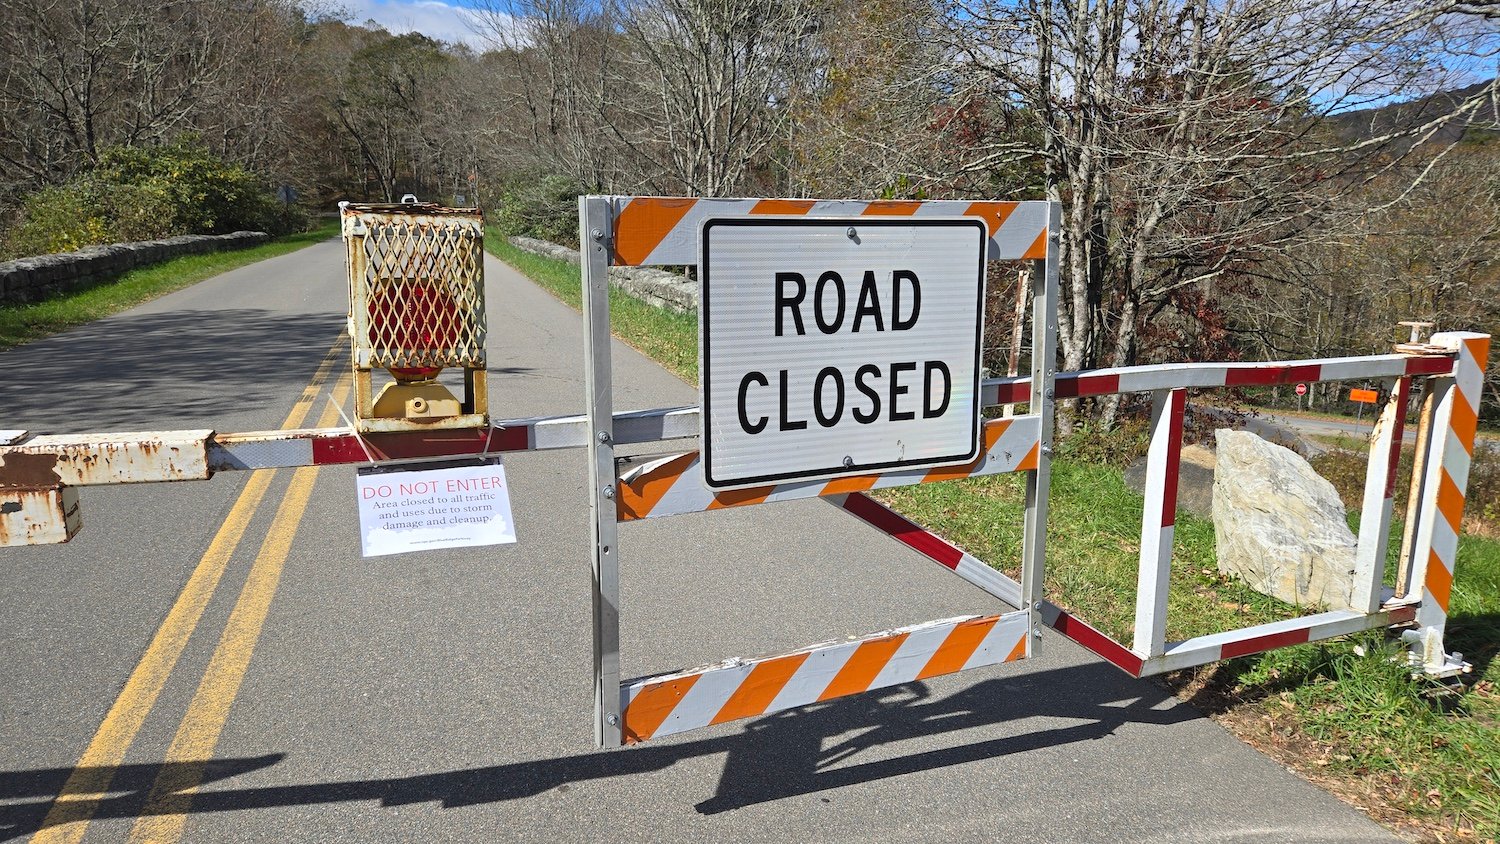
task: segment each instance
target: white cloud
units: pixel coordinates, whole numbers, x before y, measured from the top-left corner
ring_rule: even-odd
[[[342,6],[348,11],[350,23],[361,24],[370,19],[393,34],[403,34],[415,31],[432,38],[450,42],[467,44],[480,51],[490,46],[474,27],[475,13],[464,7],[434,0],[343,0]]]

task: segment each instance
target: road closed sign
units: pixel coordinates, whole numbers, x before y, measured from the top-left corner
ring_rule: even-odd
[[[704,482],[716,490],[971,462],[979,456],[979,387],[987,226],[982,220],[963,218],[738,218],[707,219],[701,232],[700,357]]]

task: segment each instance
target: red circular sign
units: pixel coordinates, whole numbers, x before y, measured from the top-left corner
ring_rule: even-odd
[[[1307,385],[1304,383],[1298,383],[1295,388],[1296,393],[1298,396],[1302,396],[1306,394],[1308,389]]]

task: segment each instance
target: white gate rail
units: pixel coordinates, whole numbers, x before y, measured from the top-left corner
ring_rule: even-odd
[[[1280,362],[1190,363],[1055,373],[1058,206],[1046,203],[823,202],[808,200],[703,200],[650,197],[580,197],[588,373],[586,414],[498,421],[486,428],[359,433],[347,428],[222,433],[206,430],[48,436],[0,430],[0,546],[64,542],[79,530],[79,486],[207,479],[220,472],[577,448],[590,451],[596,741],[611,746],[1030,655],[1044,623],[1133,675],[1143,676],[1368,629],[1407,624],[1414,670],[1443,677],[1467,670],[1460,656],[1442,649],[1456,550],[1489,343],[1488,335],[1454,332],[1435,335],[1427,346],[1398,347],[1398,354]],[[986,379],[979,395],[984,407],[1026,403],[1028,414],[986,422],[980,458],[968,465],[712,492],[701,484],[694,450],[621,471],[616,446],[699,438],[699,408],[682,407],[615,413],[611,402],[607,265],[696,262],[690,236],[707,216],[831,214],[964,215],[987,221],[990,258],[1033,261],[1033,362],[1030,377]],[[1187,390],[1345,380],[1380,379],[1389,395],[1372,435],[1356,570],[1356,611],[1330,612],[1175,642],[1166,641],[1166,599],[1176,518],[1176,491]],[[1017,609],[1000,615],[949,619],[899,627],[847,642],[818,645],[779,656],[729,661],[682,672],[621,682],[618,623],[620,522],[820,496]],[[1154,401],[1133,640],[1126,646],[1042,598],[1053,415],[1057,400],[1149,391]],[[997,473],[1026,472],[1027,487],[1021,580],[1015,580],[864,495],[872,489]],[[1414,378],[1426,379],[1416,469],[1395,590],[1382,588],[1404,411]]]

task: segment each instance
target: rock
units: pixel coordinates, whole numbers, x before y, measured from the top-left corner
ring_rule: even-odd
[[[652,305],[681,313],[697,311],[699,306],[698,286],[696,281],[687,279],[680,275],[648,267],[609,267],[610,282]],[[507,239],[515,247],[525,251],[565,261],[574,265],[579,265],[579,252],[567,247],[528,237],[512,236]]]
[[[1320,605],[1331,609],[1350,609],[1357,540],[1347,524],[1344,507],[1333,486],[1296,453],[1245,431],[1217,430],[1217,457],[1212,508],[1219,571],[1242,578],[1257,591],[1300,606]]]
[[[1184,447],[1181,452],[1177,499],[1178,511],[1207,517],[1211,515],[1214,474],[1216,458],[1213,451],[1201,445],[1193,444]],[[1125,469],[1124,480],[1128,487],[1137,492],[1144,494],[1147,458],[1143,457]]]

